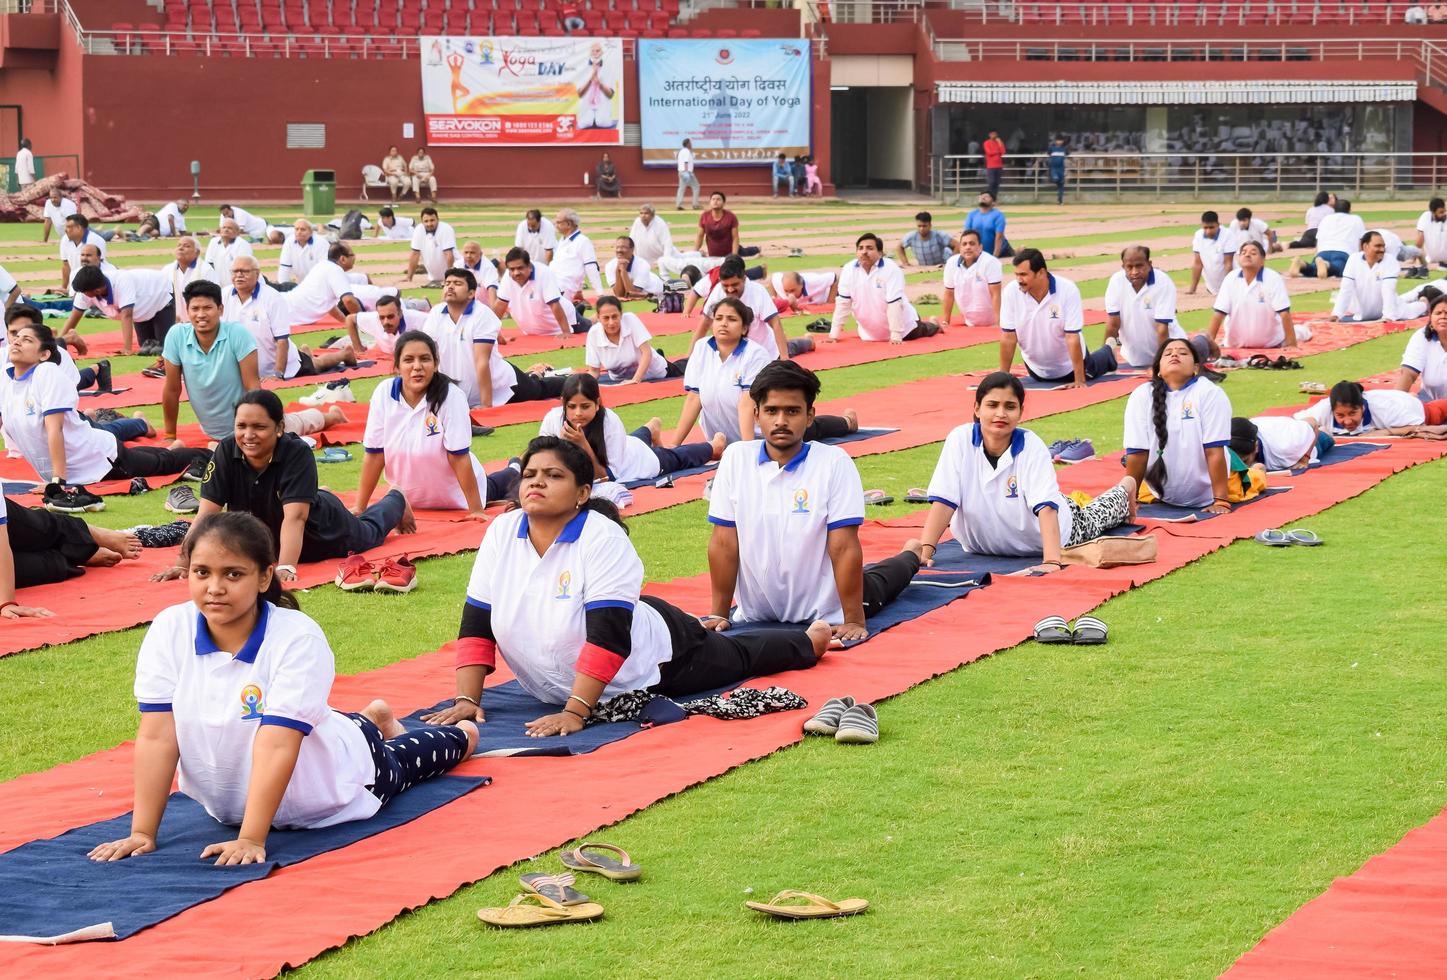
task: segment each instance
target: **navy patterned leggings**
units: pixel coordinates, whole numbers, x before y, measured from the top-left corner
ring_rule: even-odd
[[[384,805],[404,791],[425,780],[443,774],[467,758],[467,733],[459,726],[438,726],[385,739],[374,722],[360,713],[346,713],[366,738],[375,765],[375,780],[370,790]]]

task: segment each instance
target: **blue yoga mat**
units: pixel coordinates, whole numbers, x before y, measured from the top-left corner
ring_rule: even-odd
[[[1086,387],[1128,379],[1142,377],[1144,372],[1137,370],[1124,368],[1086,381]],[[1048,381],[1036,379],[1027,375],[1022,380],[1023,387],[1027,390],[1059,390],[1064,388],[1066,382]]]
[[[1336,442],[1323,456],[1306,467],[1289,471],[1292,476],[1300,475],[1308,471],[1355,459],[1389,448],[1388,444],[1382,443],[1350,442]]]
[[[30,842],[0,855],[0,936],[53,937],[108,923],[116,939],[123,939],[245,883],[267,877],[274,869],[292,865],[403,825],[490,782],[488,777],[441,776],[421,783],[401,794],[370,819],[307,831],[272,831],[266,843],[266,863],[219,868],[197,857],[207,845],[236,838],[237,828],[219,824],[197,803],[179,792],[171,795],[161,826],[157,851],[108,864],[88,860],[87,852],[98,844],[125,837],[130,833],[131,814],[77,828],[51,839]]]
[[[837,445],[864,440],[896,432],[896,428],[861,428],[855,432],[841,438],[824,440],[827,444]],[[674,471],[666,476],[675,479],[712,471],[717,468],[717,462],[711,462],[703,466]],[[649,478],[629,482],[623,485],[631,489],[655,484],[656,478]]]
[[[1205,521],[1222,515],[1214,514],[1207,511],[1157,502],[1138,506],[1138,516],[1164,522]],[[1289,487],[1269,487],[1261,494],[1246,501],[1234,504],[1231,512],[1271,496],[1291,491]]]

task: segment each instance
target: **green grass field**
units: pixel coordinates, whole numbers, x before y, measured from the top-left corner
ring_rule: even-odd
[[[510,900],[520,871],[558,869],[555,852],[502,871],[318,959],[297,972],[321,976],[614,974],[768,976],[893,975],[1202,977],[1217,974],[1296,908],[1447,803],[1443,740],[1447,612],[1429,597],[1446,569],[1447,512],[1437,506],[1447,461],[1419,466],[1305,522],[1328,541],[1321,549],[1274,549],[1239,542],[1099,608],[1113,636],[1103,648],[1014,647],[880,704],[882,742],[864,749],[811,740],[672,797],[594,836],[626,847],[648,869],[643,883],[624,886],[588,879],[583,886],[608,912],[588,927],[506,933],[479,925],[474,910]],[[0,779],[43,770],[128,740],[137,720],[130,687],[140,628],[0,659]],[[427,653],[454,636],[471,553],[420,562],[422,588],[405,598],[310,590],[301,604],[326,630],[345,674]],[[1298,401],[1297,383],[1361,377],[1397,366],[1405,334],[1310,358],[1302,372],[1234,372],[1225,386],[1237,415]],[[629,519],[651,582],[705,572],[705,505],[694,503]],[[822,372],[828,399],[926,377],[992,366],[993,346]],[[1107,256],[1137,237],[1189,226],[1191,209],[1112,208],[1109,217],[1059,221],[1049,246],[1099,244]],[[858,919],[784,925],[744,911],[742,902],[789,887],[872,900],[873,910]],[[1043,438],[1090,437],[1102,454],[1121,448],[1123,398],[1030,423]],[[864,485],[902,492],[928,479],[939,444],[859,459]],[[826,216],[836,235],[857,227],[848,204],[789,209],[742,202],[737,213],[787,240],[791,216]],[[111,500],[94,522],[115,527],[162,519],[161,494]],[[514,209],[475,207],[458,210],[457,225],[499,236],[515,222]],[[485,460],[515,452],[535,430],[513,425],[473,444]],[[677,415],[676,398],[622,408],[625,423]],[[1373,208],[1373,218],[1410,228],[1416,209]],[[25,248],[16,226],[0,226],[2,261]],[[356,463],[325,469],[333,488],[354,486]],[[837,267],[842,254],[809,252],[795,267]],[[1257,209],[1295,229],[1301,205]],[[915,207],[868,208],[903,229]],[[1295,298],[1297,310],[1325,310],[1324,291]],[[990,617],[988,589],[969,600],[971,616]],[[1112,221],[1146,222],[1146,232],[1111,232]],[[625,228],[628,208],[594,209]],[[897,504],[870,513],[884,519],[914,509]],[[1104,279],[1082,283],[1088,297],[1103,292]],[[968,395],[961,391],[960,422],[969,419]],[[376,382],[357,382],[359,401]],[[1204,312],[1182,318],[1199,328]]]

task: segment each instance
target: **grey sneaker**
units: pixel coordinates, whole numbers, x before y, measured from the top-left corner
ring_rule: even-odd
[[[164,506],[167,511],[179,514],[195,514],[199,508],[199,501],[194,491],[189,485],[179,484],[169,492]]]
[[[1093,443],[1087,439],[1082,440],[1072,440],[1053,457],[1057,460],[1066,463],[1078,463],[1092,458],[1096,455]]]
[[[846,696],[842,698],[830,698],[815,715],[804,723],[803,728],[804,733],[825,736],[834,735],[837,731],[842,717],[846,710],[856,707],[853,697]]]
[[[835,736],[836,742],[843,744],[872,744],[877,742],[879,738],[878,718],[874,706],[867,704],[857,704],[845,710],[840,720]]]

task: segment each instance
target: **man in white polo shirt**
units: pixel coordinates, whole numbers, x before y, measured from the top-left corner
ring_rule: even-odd
[[[1087,354],[1083,336],[1083,313],[1080,292],[1074,281],[1049,273],[1043,254],[1036,248],[1022,249],[1013,259],[1014,279],[1002,289],[1001,316],[1000,370],[1010,372],[1017,346],[1027,370],[1035,380],[1060,384],[1064,388],[1084,387],[1088,380],[1114,371],[1117,365],[1115,354],[1109,344]]]
[[[1309,263],[1299,257],[1293,259],[1287,275],[1291,277],[1323,278],[1340,277],[1350,256],[1360,250],[1360,241],[1366,230],[1363,220],[1358,216],[1351,214],[1351,201],[1338,197],[1334,212],[1322,219],[1317,231],[1317,253]]]
[[[621,236],[615,240],[614,258],[606,264],[603,277],[610,293],[622,299],[656,299],[661,296],[664,286],[662,280],[654,274],[648,262],[636,255],[634,240],[629,236]]]
[[[532,262],[528,251],[515,245],[505,256],[505,273],[499,283],[495,312],[500,316],[511,315],[521,332],[527,335],[548,336],[578,332],[576,310],[563,296],[548,266]]]
[[[342,318],[349,314],[361,311],[362,307],[355,294],[355,286],[349,275],[356,257],[348,242],[338,242],[329,246],[326,261],[313,268],[294,289],[284,294],[293,325],[303,328],[332,314]]]
[[[468,270],[452,269],[445,272],[442,303],[433,308],[421,330],[433,338],[438,347],[439,371],[454,380],[467,396],[469,406],[474,408],[502,405],[512,400],[517,371],[495,350],[500,329],[499,319],[482,303],[476,301],[476,280]]]
[[[31,141],[27,137],[19,140],[19,146],[14,161],[14,170],[19,189],[23,191],[36,180],[35,164]]]
[[[420,330],[427,322],[429,312],[403,307],[400,297],[394,294],[389,294],[379,298],[374,311],[348,315],[345,322],[351,349],[359,355],[374,348],[386,355],[392,355],[397,339],[401,334],[411,330]]]
[[[711,614],[701,620],[706,629],[724,630],[734,623],[766,622],[803,623],[822,620],[830,624],[834,637],[849,643],[867,638],[866,616],[877,613],[906,587],[920,566],[917,548],[865,569],[857,530],[865,518],[862,481],[851,457],[836,445],[804,441],[804,432],[815,417],[814,404],[821,386],[815,374],[792,362],[773,362],[759,371],[749,389],[761,439],[737,442],[726,448],[710,491],[708,521],[713,525],[708,550],[712,595]]]
[[[735,254],[725,257],[719,268],[719,278],[704,300],[703,313],[691,339],[694,343],[712,333],[712,316],[719,303],[727,296],[737,299],[749,307],[753,314],[753,320],[749,326],[747,339],[757,344],[771,357],[786,359],[806,350],[813,349],[812,338],[804,337],[790,341],[785,338],[776,304],[763,286],[747,278],[743,259]],[[708,279],[704,278],[699,282],[706,283]]]
[[[1428,204],[1428,208],[1420,215],[1416,225],[1416,246],[1421,253],[1419,278],[1425,278],[1428,270],[1432,265],[1447,266],[1447,201],[1440,197],[1433,197]]]
[[[381,239],[397,241],[409,240],[413,237],[415,222],[411,217],[396,215],[394,209],[389,206],[384,206],[379,209],[378,216],[378,221],[374,229],[374,237]]]
[[[646,203],[639,206],[638,215],[633,222],[628,236],[633,239],[638,256],[651,265],[656,265],[663,256],[675,254],[677,250],[671,238],[671,232],[666,222],[658,216],[652,204]]]
[[[170,279],[159,270],[142,268],[116,271],[109,276],[98,267],[86,266],[77,272],[73,281],[76,291],[70,316],[59,334],[65,334],[74,329],[87,309],[95,308],[108,318],[119,321],[122,335],[122,354],[133,354],[133,338],[138,338],[147,345],[146,352],[150,353],[151,347],[164,342],[165,335],[173,323],[174,315]]]
[[[237,225],[241,234],[252,240],[266,242],[269,237],[269,226],[265,219],[242,208],[227,204],[222,204],[219,208],[219,212],[222,218],[233,220]]]
[[[1277,234],[1264,220],[1254,217],[1250,208],[1241,206],[1236,213],[1235,219],[1225,230],[1229,250],[1234,254],[1245,241],[1256,241],[1269,252],[1281,251],[1282,247],[1277,238]]]
[[[256,343],[258,372],[261,378],[289,379],[294,377],[313,375],[344,363],[355,364],[357,359],[351,347],[345,347],[339,351],[311,352],[292,341],[293,318],[289,303],[289,294],[283,294],[261,279],[257,261],[254,256],[242,256],[233,263],[230,287],[223,290],[224,296],[222,322],[243,324],[250,331]]]
[[[557,231],[552,221],[544,217],[539,209],[530,209],[515,230],[514,246],[525,249],[533,263],[547,265],[552,262],[558,238]]]
[[[548,264],[557,280],[566,301],[575,301],[580,298],[585,279],[595,295],[602,293],[600,269],[593,243],[580,229],[580,217],[574,209],[562,209],[554,219],[559,241],[553,252],[553,259]]]
[[[429,278],[429,289],[439,285],[445,272],[455,264],[456,237],[452,225],[441,221],[437,209],[430,206],[420,211],[421,224],[414,228],[405,282],[411,282],[420,260]]]
[[[490,308],[495,306],[499,281],[498,271],[492,260],[487,258],[480,243],[475,240],[467,240],[461,247],[461,267],[473,273],[477,281],[478,294]]]
[[[1237,271],[1228,276],[1217,296],[1207,334],[1212,345],[1257,349],[1282,347],[1293,348],[1301,341],[1310,339],[1310,331],[1304,326],[1294,327],[1284,279],[1275,271],[1265,267],[1264,253],[1256,243],[1248,243],[1237,254]],[[1217,340],[1225,326],[1224,339]]]
[[[314,226],[305,219],[298,219],[293,226],[293,236],[283,244],[280,255],[277,277],[277,284],[300,283],[317,266],[327,261],[329,242],[314,234]]]
[[[175,259],[161,269],[170,278],[174,303],[174,322],[186,324],[189,320],[183,295],[184,287],[193,281],[202,280],[221,284],[216,270],[202,259],[197,241],[189,235],[182,235],[177,241],[174,251]]]
[[[1107,315],[1106,342],[1113,342],[1125,364],[1135,367],[1143,367],[1152,364],[1160,345],[1170,338],[1183,338],[1187,335],[1176,319],[1176,287],[1165,271],[1153,269],[1149,247],[1142,245],[1128,246],[1121,254],[1121,269],[1113,274],[1107,285],[1104,302]]]
[[[43,225],[42,244],[49,241],[52,230],[59,236],[63,236],[65,220],[69,215],[77,213],[77,206],[65,193],[60,184],[51,186],[46,202],[43,206]]]
[[[1362,249],[1349,258],[1343,272],[1341,285],[1330,318],[1334,322],[1358,322],[1405,319],[1399,311],[1398,285],[1400,268],[1395,257],[1388,255],[1384,237],[1378,231],[1367,231],[1360,243]]]
[[[905,278],[901,267],[884,256],[882,238],[872,233],[865,233],[856,240],[856,260],[842,265],[839,275],[839,285],[828,342],[837,342],[846,320],[851,314],[855,317],[859,339],[864,341],[898,343],[936,335],[941,329],[938,324],[920,321],[917,313],[905,294]]]
[[[833,272],[808,272],[786,271],[774,273],[765,281],[766,287],[776,299],[776,306],[782,314],[785,310],[800,312],[805,305],[821,305],[835,302],[838,289],[838,275]]]
[[[684,210],[683,203],[685,190],[691,188],[692,196],[692,206],[695,210],[699,208],[700,185],[695,172],[695,159],[690,139],[684,139],[676,156],[678,183],[676,198],[676,210]]]
[[[157,230],[157,234],[162,237],[175,237],[186,233],[185,213],[189,208],[189,202],[179,199],[167,203],[154,214]]]
[[[229,281],[231,266],[237,257],[254,255],[251,245],[242,237],[239,225],[232,219],[223,219],[217,237],[213,238],[208,245],[204,259],[216,270],[218,277],[224,281]]]
[[[1201,227],[1196,230],[1192,240],[1192,266],[1191,283],[1186,293],[1194,295],[1203,278],[1208,292],[1213,295],[1217,293],[1224,278],[1231,271],[1234,259],[1234,249],[1229,248],[1230,236],[1221,228],[1217,211],[1205,211],[1201,216]]]
[[[959,235],[959,252],[946,260],[943,271],[944,292],[941,316],[936,321],[941,327],[947,327],[952,319],[953,308],[957,305],[966,326],[993,326],[999,322],[1003,273],[999,259],[983,250],[978,232],[970,228]]]
[[[99,251],[102,261],[106,256],[106,241],[101,235],[90,228],[88,219],[76,212],[66,217],[63,227],[63,235],[59,243],[59,252],[61,263],[61,284],[63,289],[73,292],[71,281],[81,264],[79,260],[79,249],[86,244],[94,245]]]

